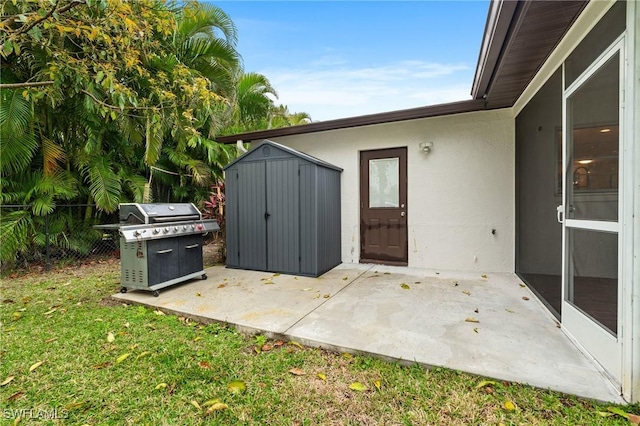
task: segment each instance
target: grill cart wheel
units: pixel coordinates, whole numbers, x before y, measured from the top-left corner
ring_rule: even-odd
[[[127,293],[127,288],[125,287],[121,287],[120,289],[120,293]]]
[[[207,278],[207,274],[202,274],[202,280],[206,280]]]
[[[154,297],[158,297],[160,293],[159,292],[158,290],[154,290],[152,293],[152,294]]]

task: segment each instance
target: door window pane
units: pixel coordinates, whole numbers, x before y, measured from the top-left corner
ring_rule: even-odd
[[[617,53],[567,99],[568,126],[572,131],[567,134],[568,141],[567,170],[567,217],[573,219],[606,220],[615,222],[618,218],[619,135],[619,53]]]
[[[581,310],[615,335],[617,331],[618,273],[618,234],[574,228],[570,228],[568,233],[570,253],[569,290],[567,294],[568,301]]]
[[[399,158],[385,158],[383,159],[375,159],[369,160],[369,208],[399,208]]]

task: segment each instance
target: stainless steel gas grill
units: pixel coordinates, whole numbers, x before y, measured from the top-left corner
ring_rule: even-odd
[[[194,278],[207,279],[203,267],[203,234],[220,229],[215,220],[204,220],[199,210],[191,203],[157,204],[126,203],[119,206],[119,223],[117,227],[120,233],[121,263],[121,292],[125,293],[129,289],[135,289],[151,291],[155,297],[159,295],[159,289]],[[110,225],[101,225],[100,228],[106,228]]]

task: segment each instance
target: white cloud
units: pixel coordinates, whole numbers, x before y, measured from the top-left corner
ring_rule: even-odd
[[[265,69],[258,71],[267,76],[278,92],[279,98],[277,102],[288,105],[290,111],[303,111],[309,113],[313,120],[327,120],[463,100],[470,98],[472,70],[467,64],[443,64],[420,61],[403,61],[379,66],[357,67],[349,68],[345,60],[328,52],[327,56],[317,60],[308,66],[286,70],[277,68]],[[460,83],[461,80],[469,83]]]

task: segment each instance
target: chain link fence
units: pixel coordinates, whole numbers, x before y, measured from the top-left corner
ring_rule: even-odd
[[[37,214],[37,206],[29,205],[0,205],[0,269],[2,273],[21,270],[49,270],[67,266],[82,265],[104,260],[117,261],[120,255],[118,230],[96,230],[93,225],[118,222],[117,213],[111,214],[99,211],[94,204],[74,204],[72,205],[56,205],[55,210],[47,214]]]

